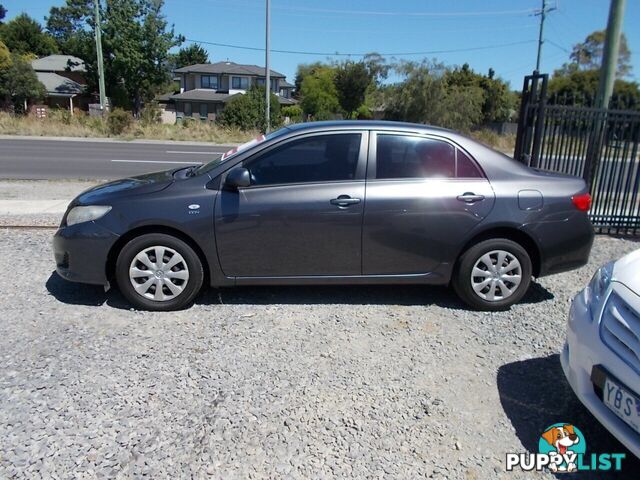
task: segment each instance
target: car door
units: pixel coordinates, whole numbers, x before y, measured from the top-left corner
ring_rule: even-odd
[[[363,223],[363,275],[393,274],[421,274],[432,272],[441,263],[454,261],[460,246],[467,241],[467,234],[488,215],[494,205],[494,194],[490,184],[475,161],[456,145],[444,138],[393,132],[375,132],[370,137],[370,157],[367,175],[366,202]]]
[[[221,188],[215,211],[215,232],[219,259],[224,274],[231,277],[272,277],[334,275],[361,275],[361,242],[368,132],[351,130],[307,134],[283,141],[243,161],[241,165],[251,171],[251,186],[234,190]]]

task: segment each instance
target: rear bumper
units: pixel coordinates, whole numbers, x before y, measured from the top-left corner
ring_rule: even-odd
[[[593,227],[585,212],[575,212],[566,219],[560,221],[544,222],[527,225],[526,229],[536,240],[539,246],[541,257],[539,277],[571,270],[581,267],[587,264],[595,236]]]
[[[86,222],[68,227],[61,227],[53,237],[53,247],[57,273],[64,279],[75,282],[102,285],[108,285],[106,269],[108,254],[111,248],[119,237],[112,232],[94,222]]]

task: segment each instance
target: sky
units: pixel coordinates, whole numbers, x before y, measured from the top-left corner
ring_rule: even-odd
[[[284,73],[292,83],[298,64],[331,59],[360,59],[356,54],[374,51],[392,57],[409,60],[436,59],[448,65],[461,65],[467,62],[476,72],[485,73],[491,68],[514,89],[520,89],[523,77],[535,68],[539,22],[539,17],[533,14],[541,8],[541,0],[398,0],[394,2],[378,0],[271,0],[271,49],[298,52],[290,53],[272,52],[271,69]],[[265,0],[165,0],[164,12],[176,31],[190,40],[200,41],[209,53],[211,61],[230,60],[239,63],[264,65],[265,21]],[[556,7],[546,16],[541,71],[550,73],[567,61],[573,45],[584,40],[590,32],[606,28],[609,0],[547,0],[549,7]],[[624,29],[632,55],[633,72],[629,80],[640,81],[640,75],[640,0],[627,0]],[[8,11],[6,22],[23,11],[43,23],[51,6],[65,4],[64,0],[0,0]],[[258,51],[204,43],[205,42],[254,48]],[[336,52],[353,56],[327,56]]]

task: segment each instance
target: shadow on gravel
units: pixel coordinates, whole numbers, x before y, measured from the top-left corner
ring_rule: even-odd
[[[302,305],[325,304],[366,305],[437,305],[442,307],[465,310],[469,308],[458,299],[453,290],[445,287],[413,285],[379,285],[367,286],[345,285],[343,286],[277,286],[241,287],[218,289],[206,289],[196,298],[196,304],[204,305],[227,304],[255,304],[259,305],[278,304]],[[115,308],[129,309],[132,308],[114,287],[108,293],[100,286],[86,285],[69,282],[61,278],[56,272],[52,272],[46,284],[47,290],[60,302],[75,305],[98,306],[105,304]],[[521,303],[525,304],[536,303],[553,299],[553,294],[537,283],[533,283]]]
[[[67,281],[62,278],[54,271],[48,279],[45,285],[48,292],[52,295],[59,301],[63,303],[72,305],[95,306],[99,306],[105,304],[117,308],[129,309],[131,307],[116,289],[112,289],[107,293],[102,286],[82,284]]]
[[[341,286],[278,286],[240,287],[224,289],[211,289],[203,292],[195,303],[206,305],[223,303],[234,304],[291,304],[296,305],[321,304],[370,305],[436,305],[447,308],[467,310],[467,306],[458,299],[452,289],[439,286],[401,285],[345,285]],[[530,289],[520,303],[537,303],[554,298],[550,292],[537,283],[533,283]]]
[[[579,401],[565,379],[560,363],[559,355],[554,355],[516,362],[501,366],[498,371],[497,384],[502,406],[525,450],[537,454],[540,435],[550,424],[561,422],[573,423],[583,432],[587,443],[587,453],[610,453],[621,452],[626,454],[626,458],[623,462],[621,472],[582,472],[575,478],[607,478],[626,479],[634,477],[632,472],[640,472],[640,460],[635,457],[604,428]],[[566,478],[566,475],[556,474],[560,478]],[[514,446],[515,454],[518,448]]]

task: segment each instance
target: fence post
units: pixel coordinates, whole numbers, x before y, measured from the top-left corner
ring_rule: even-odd
[[[536,123],[534,131],[532,155],[530,165],[537,168],[539,165],[539,157],[541,148],[542,136],[544,125],[545,112],[547,92],[548,74],[540,75],[542,83],[537,103],[537,112]]]

